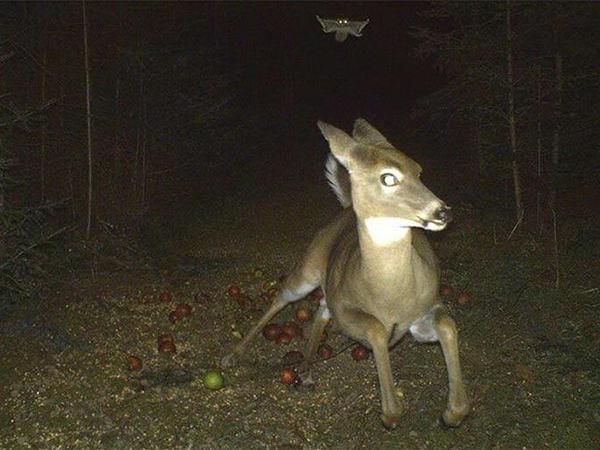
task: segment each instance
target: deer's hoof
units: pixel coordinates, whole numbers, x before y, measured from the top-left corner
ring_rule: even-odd
[[[229,368],[235,365],[236,361],[235,355],[232,352],[221,359],[221,367],[224,368]]]
[[[400,420],[400,415],[389,415],[381,414],[381,419],[384,427],[388,430],[392,430],[396,428]]]
[[[295,382],[289,388],[290,392],[302,394],[314,390],[314,385],[311,383],[306,384],[303,378],[302,377],[298,377]]]
[[[441,429],[445,431],[449,430],[450,429],[455,427],[450,425],[449,425],[444,418],[443,414],[439,416],[438,423]]]
[[[440,417],[438,422],[440,426],[443,430],[448,430],[452,428],[456,428],[461,425],[463,420],[469,412],[468,406],[465,410],[458,413],[446,410]]]
[[[301,392],[310,392],[314,391],[315,385],[311,373],[306,373],[304,374],[300,374],[299,379],[298,377],[298,382],[293,385],[294,390]]]

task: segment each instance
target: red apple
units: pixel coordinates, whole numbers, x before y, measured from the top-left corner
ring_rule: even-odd
[[[175,342],[171,333],[164,333],[160,335],[159,336],[157,340],[159,347],[162,342],[168,341]]]
[[[288,334],[283,332],[279,334],[276,339],[276,343],[281,345],[285,344],[289,344],[292,340],[292,337]]]
[[[129,370],[132,371],[136,371],[142,368],[142,363],[141,359],[137,357],[132,355],[128,355],[127,360],[127,365]]]
[[[181,317],[185,317],[191,315],[192,310],[191,309],[190,305],[186,303],[181,303],[176,306],[175,313]]]
[[[281,328],[278,324],[273,323],[265,326],[262,331],[263,336],[268,340],[273,341],[275,341],[280,334],[282,333],[282,329]]]
[[[369,358],[369,352],[367,348],[360,344],[357,344],[352,350],[351,354],[354,360],[359,361],[364,360]]]
[[[301,322],[306,322],[310,321],[312,315],[310,311],[307,308],[301,307],[296,310],[296,311],[295,315],[297,320]]]
[[[287,322],[289,323],[285,323],[282,327],[282,331],[292,337],[297,337],[301,335],[302,331],[296,324],[292,322]]]
[[[281,371],[280,378],[282,383],[286,384],[291,385],[295,383],[298,377],[296,372],[293,368],[287,367],[286,367]]]
[[[227,291],[230,297],[235,297],[241,294],[241,292],[242,292],[240,287],[236,285],[230,285]]]
[[[167,352],[175,353],[176,351],[176,347],[173,341],[164,341],[160,343],[158,347],[158,351],[162,353]]]

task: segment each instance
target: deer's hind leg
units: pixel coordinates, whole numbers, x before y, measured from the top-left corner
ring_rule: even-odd
[[[283,282],[279,292],[268,309],[258,322],[232,350],[220,360],[223,367],[230,367],[234,365],[238,357],[244,353],[248,345],[251,341],[269,321],[287,305],[304,297],[320,285],[320,278],[317,272],[308,267],[298,266]]]
[[[442,307],[438,307],[410,327],[411,332],[417,341],[428,342],[439,340],[447,367],[449,386],[449,395],[446,409],[439,420],[442,427],[458,427],[470,410],[470,403],[463,384],[458,348],[458,334],[454,320],[446,313]]]
[[[303,258],[290,274],[283,282],[279,293],[268,310],[259,321],[231,352],[222,359],[221,364],[226,367],[233,365],[236,357],[242,354],[253,337],[278,313],[288,304],[302,298],[321,285],[322,279],[328,260],[330,248],[334,239],[343,227],[350,223],[354,216],[348,213],[342,215],[328,227],[317,232]]]
[[[304,361],[302,363],[299,369],[303,385],[307,385],[309,386],[313,384],[311,366],[318,346],[326,326],[331,318],[331,313],[327,307],[325,297],[323,297],[320,302],[320,306],[315,316],[315,319],[310,334]]]

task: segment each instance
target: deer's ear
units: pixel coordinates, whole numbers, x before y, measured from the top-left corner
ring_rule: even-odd
[[[331,151],[334,156],[347,170],[351,171],[352,159],[353,155],[359,145],[353,138],[343,131],[333,126],[321,121],[318,121],[318,126],[326,140],[328,141]]]
[[[367,145],[378,146],[392,146],[383,135],[379,131],[363,118],[357,118],[354,124],[353,135],[354,139],[359,142]]]

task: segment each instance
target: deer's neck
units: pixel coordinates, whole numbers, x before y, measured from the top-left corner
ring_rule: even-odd
[[[368,277],[385,281],[405,282],[413,278],[413,257],[412,232],[410,227],[401,227],[391,219],[378,218],[364,219],[359,218],[357,222],[362,262],[361,269]]]

